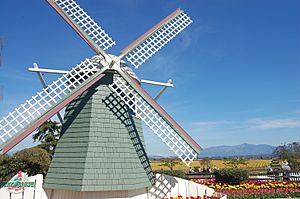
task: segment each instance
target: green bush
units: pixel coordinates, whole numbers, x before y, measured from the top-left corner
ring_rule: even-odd
[[[46,150],[39,148],[30,148],[19,151],[12,156],[12,162],[15,166],[15,170],[21,170],[24,172],[28,172],[26,173],[30,176],[38,174],[41,174],[46,175],[48,169],[50,164],[50,158],[48,153]]]
[[[8,181],[10,179],[11,167],[10,168],[11,158],[9,156],[0,154],[0,181]]]
[[[187,179],[187,177],[185,173],[183,171],[179,170],[163,170],[155,172],[158,173],[167,175],[177,177],[184,179]]]
[[[50,163],[50,159],[49,155],[46,150],[38,148],[29,148],[20,151],[16,153],[11,157],[5,155],[1,155],[0,158],[0,180],[3,181],[8,181],[12,177],[19,171],[28,172],[26,173],[30,176],[38,174],[42,174],[45,176],[49,167]]]
[[[215,178],[218,182],[231,184],[234,185],[240,184],[242,182],[248,179],[248,172],[245,170],[244,170],[237,168],[224,168],[226,169],[221,169],[215,172]]]

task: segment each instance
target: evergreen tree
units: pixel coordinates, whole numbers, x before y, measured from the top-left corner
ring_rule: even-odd
[[[55,149],[56,146],[60,137],[61,127],[61,126],[58,122],[50,120],[49,120],[39,127],[37,133],[36,132],[33,136],[34,141],[38,141],[42,142],[36,147],[44,149],[49,153],[50,157],[52,157],[54,153]]]

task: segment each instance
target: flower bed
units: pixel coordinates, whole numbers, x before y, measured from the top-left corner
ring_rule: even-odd
[[[219,183],[212,180],[193,180],[194,182],[205,185],[211,188],[215,189],[215,191],[225,194],[229,196],[229,198],[237,199],[242,198],[265,198],[286,197],[300,197],[300,183],[288,181],[279,182],[277,181],[267,181],[253,180],[242,183],[238,185],[232,185]]]
[[[206,196],[200,197],[202,196],[198,196],[192,197],[194,196],[187,197],[185,198],[181,196],[176,196],[178,197],[163,198],[166,199],[220,199],[220,197],[214,196]]]

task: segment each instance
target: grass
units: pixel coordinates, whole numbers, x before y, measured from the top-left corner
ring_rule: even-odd
[[[240,165],[239,168],[248,169],[258,169],[267,167],[270,164],[271,160],[267,160],[257,159],[255,160],[249,160],[247,165]],[[217,167],[218,168],[229,168],[230,166],[225,165],[223,160],[211,160],[211,168]],[[157,161],[152,161],[151,164],[151,166],[154,171],[159,170],[169,170],[169,168],[164,166],[161,166],[161,162]],[[184,164],[182,162],[178,162],[178,163],[174,168],[174,170],[181,170],[188,171],[188,167]],[[197,160],[192,163],[191,168],[198,167],[202,168],[203,166],[199,160]]]

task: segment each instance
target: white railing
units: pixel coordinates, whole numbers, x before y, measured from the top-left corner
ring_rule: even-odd
[[[288,180],[298,182],[300,182],[300,172],[287,172],[287,174],[282,173],[278,173],[278,175],[277,176],[273,174],[274,175],[253,175],[249,176],[250,179],[254,179],[267,180]]]

